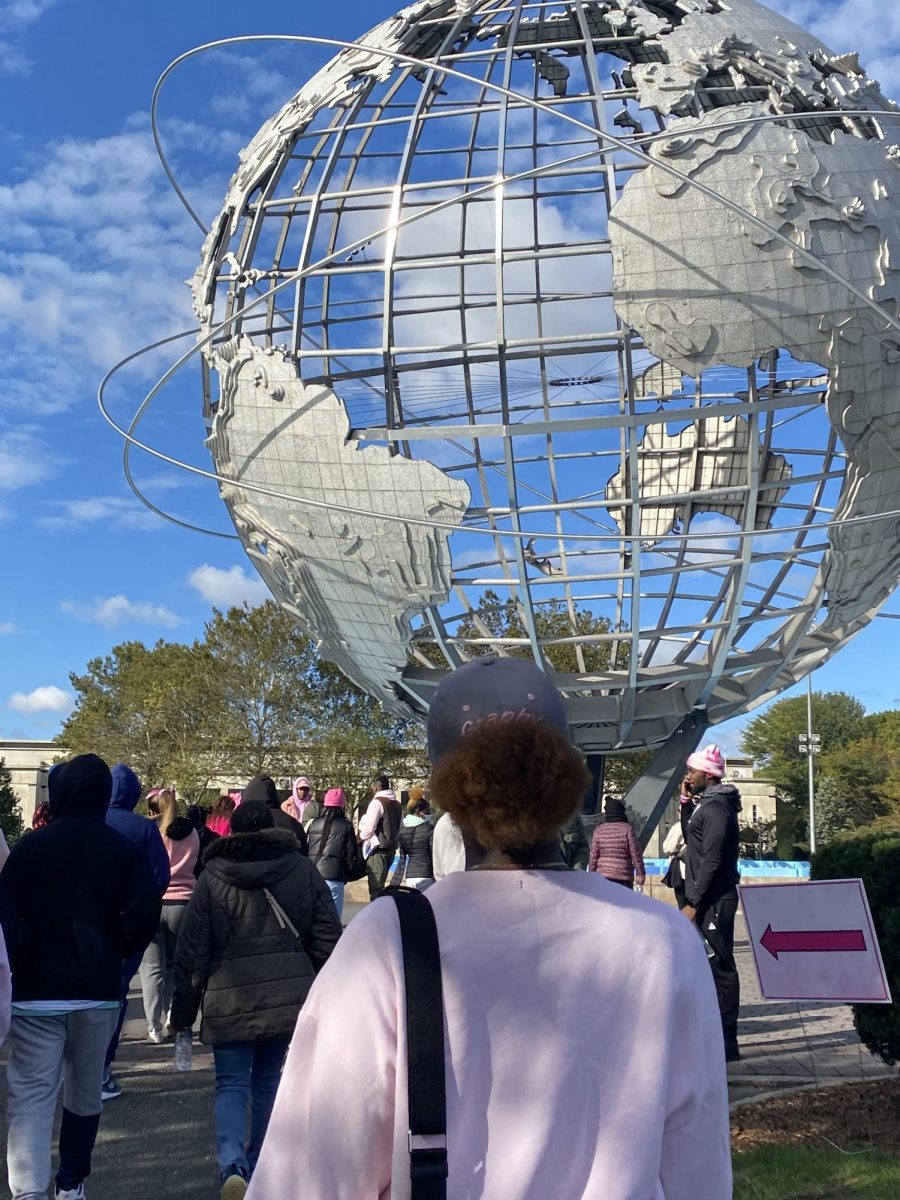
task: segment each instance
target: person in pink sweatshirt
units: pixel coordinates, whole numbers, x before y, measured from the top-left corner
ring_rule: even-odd
[[[443,974],[448,1164],[446,1195],[455,1200],[729,1200],[732,1195],[725,1065],[715,997],[700,937],[674,909],[611,883],[597,873],[567,871],[559,853],[558,831],[585,795],[587,776],[581,756],[570,744],[562,698],[545,675],[523,659],[483,657],[455,670],[438,687],[429,714],[430,793],[437,806],[451,813],[466,842],[467,869],[438,881],[425,895],[436,920]],[[352,921],[311,991],[297,1023],[268,1132],[246,1200],[408,1200],[411,1196],[404,971],[396,907],[386,899],[374,902]]]
[[[148,810],[151,817],[157,819],[170,865],[170,883],[162,898],[162,910],[157,933],[145,952],[140,967],[140,977],[149,1042],[160,1044],[166,1040],[166,1026],[174,992],[174,970],[175,950],[181,922],[196,885],[195,870],[200,850],[199,835],[187,817],[179,817],[175,789],[162,789],[148,793]]]

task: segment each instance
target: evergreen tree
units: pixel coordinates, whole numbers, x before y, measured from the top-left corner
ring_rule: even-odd
[[[12,774],[4,759],[0,758],[0,825],[7,842],[11,845],[22,834],[22,815],[17,796],[12,787]]]

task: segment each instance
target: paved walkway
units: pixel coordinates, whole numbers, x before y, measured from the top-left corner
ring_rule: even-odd
[[[139,991],[133,991],[116,1073],[125,1094],[106,1105],[88,1191],[89,1200],[212,1200],[217,1195],[212,1114],[213,1076],[211,1051],[195,1043],[193,1071],[183,1074],[174,1071],[172,1046],[154,1047],[143,1040],[146,1032]],[[739,1030],[742,1060],[728,1069],[731,1100],[740,1100],[791,1087],[831,1083],[897,1073],[877,1061],[862,1047],[854,1031],[850,1007],[835,1005],[762,1003],[743,924],[741,920],[737,954],[742,983],[742,1012]],[[0,1070],[0,1146],[5,1147],[5,1070]],[[360,906],[352,905],[344,915],[349,918]],[[0,1181],[0,1197],[9,1195]]]

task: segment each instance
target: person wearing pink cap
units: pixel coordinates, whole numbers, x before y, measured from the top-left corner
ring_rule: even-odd
[[[734,786],[723,782],[725,763],[718,746],[711,744],[688,756],[686,782],[697,803],[686,829],[686,866],[684,915],[696,923],[706,943],[708,958],[716,987],[727,1062],[740,1059],[737,1036],[740,995],[739,977],[734,956],[734,925],[737,906],[737,885],[741,879],[738,866],[740,794]]]
[[[323,799],[322,810],[311,822],[308,832],[310,860],[317,868],[329,889],[340,919],[343,911],[345,884],[356,876],[359,864],[360,851],[354,829],[344,813],[346,798],[342,788],[332,788],[327,790]]]

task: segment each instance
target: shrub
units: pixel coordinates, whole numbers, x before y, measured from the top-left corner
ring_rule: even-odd
[[[842,879],[861,878],[864,883],[893,999],[893,1005],[853,1005],[855,1026],[863,1043],[890,1066],[900,1061],[900,833],[877,833],[868,836],[836,841],[824,848],[812,858],[811,878],[816,879]]]

